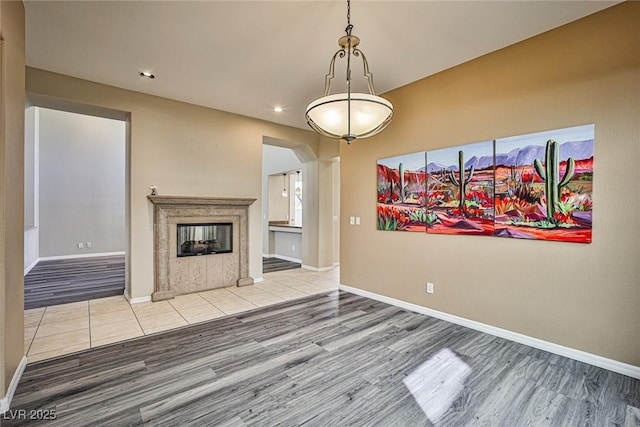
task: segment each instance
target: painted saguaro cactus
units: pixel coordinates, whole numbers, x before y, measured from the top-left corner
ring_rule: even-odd
[[[405,182],[404,171],[404,167],[403,163],[399,163],[399,180],[400,184],[399,191],[400,198],[402,203],[406,203],[406,189],[407,185]]]
[[[465,178],[465,173],[464,154],[462,150],[458,152],[459,174],[460,179],[457,179],[453,171],[450,171],[449,176],[450,180],[453,184],[459,188],[459,206],[461,214],[465,217],[466,206],[465,201],[466,188],[473,176],[475,167],[472,165],[466,177]]]
[[[573,177],[575,168],[575,160],[570,156],[567,161],[565,173],[561,181],[559,178],[559,160],[560,156],[559,151],[559,144],[553,140],[548,140],[546,146],[544,166],[538,158],[534,162],[534,167],[537,173],[545,183],[546,208],[548,221],[553,221],[559,204],[559,197],[562,187],[566,186]]]

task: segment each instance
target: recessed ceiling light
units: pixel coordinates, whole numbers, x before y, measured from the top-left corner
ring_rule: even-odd
[[[279,112],[278,113],[283,111],[283,108],[279,106],[275,106],[277,107],[274,107],[273,111],[275,112]]]
[[[150,72],[146,71],[143,71],[139,72],[139,75],[144,78],[150,79],[154,79],[155,77],[155,75]]]

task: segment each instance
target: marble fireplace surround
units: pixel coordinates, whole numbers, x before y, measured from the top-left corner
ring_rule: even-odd
[[[171,299],[177,295],[230,286],[241,286],[253,284],[253,280],[249,275],[248,214],[249,206],[257,200],[253,198],[234,198],[148,195],[148,200],[154,205],[154,290],[151,300],[156,301]],[[229,253],[177,258],[177,223],[213,223],[215,222],[231,222],[233,226],[233,252]]]

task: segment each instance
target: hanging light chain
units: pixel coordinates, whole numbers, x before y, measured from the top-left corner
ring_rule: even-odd
[[[346,78],[348,94],[347,97],[347,134],[345,138],[349,144],[352,140],[351,125],[351,61],[352,45],[351,34],[353,27],[350,20],[351,16],[350,0],[347,0],[347,26],[345,30],[347,35],[347,57]]]
[[[345,29],[347,36],[351,36],[352,31],[353,27],[350,20],[351,15],[350,12],[350,0],[347,0],[347,25]]]
[[[348,90],[350,94],[351,78],[351,71],[350,62],[352,50],[353,50],[351,38],[353,26],[350,21],[351,13],[350,4],[350,0],[347,0],[347,26],[345,29],[347,36],[347,44],[346,48],[347,54],[347,62],[346,77]]]
[[[348,40],[347,59],[347,87],[348,91],[347,104],[347,134],[345,139],[349,142],[352,140],[351,127],[351,68],[350,64],[352,48],[351,39],[350,36]]]

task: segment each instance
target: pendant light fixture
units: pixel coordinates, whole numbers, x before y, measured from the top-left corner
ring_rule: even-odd
[[[286,187],[286,178],[287,174],[285,173],[283,173],[283,187],[282,194],[281,192],[282,197],[287,197],[288,195],[288,193]]]
[[[357,47],[360,43],[360,39],[352,33],[353,26],[350,21],[350,0],[347,0],[347,26],[345,30],[346,35],[337,40],[340,48],[334,55],[330,63],[329,72],[325,77],[325,85],[324,96],[310,103],[306,110],[305,117],[310,127],[320,134],[327,137],[344,139],[350,144],[354,139],[370,137],[382,131],[390,122],[393,115],[393,105],[387,100],[374,94],[373,76],[369,69],[367,59],[361,50]],[[359,93],[351,91],[351,56],[361,57],[364,69],[364,76],[367,80],[369,93]],[[342,59],[346,57],[347,62],[346,77],[347,92],[330,95],[331,81],[334,77],[335,62],[338,57]]]
[[[300,170],[299,170],[297,171],[296,172],[297,176],[296,177],[296,181],[295,188],[294,192],[297,197],[301,197],[302,193],[302,183],[300,180]]]

